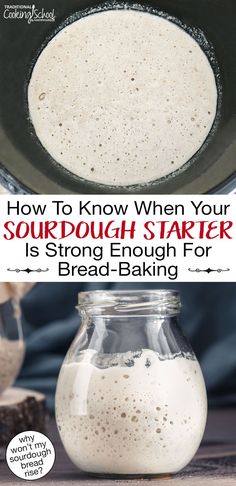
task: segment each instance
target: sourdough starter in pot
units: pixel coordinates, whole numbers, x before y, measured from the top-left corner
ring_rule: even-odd
[[[128,185],[152,181],[168,175],[185,164],[200,148],[210,131],[216,114],[217,92],[214,74],[206,55],[195,40],[183,29],[167,19],[146,12],[122,9],[99,12],[80,19],[65,27],[48,43],[39,56],[34,67],[28,89],[28,99],[30,116],[39,140],[51,156],[62,166],[78,176],[94,182],[112,185]]]
[[[9,340],[4,338],[0,338],[0,394],[6,389],[13,384],[17,376],[22,364],[24,356],[25,348],[23,340]]]
[[[93,352],[96,360],[96,352],[84,351],[81,361],[63,365],[59,378],[56,397],[56,408],[57,422],[63,443],[69,456],[76,465],[86,471],[101,473],[126,474],[154,474],[176,472],[187,464],[198,448],[204,431],[206,419],[206,391],[198,361],[181,357],[163,360],[153,351],[145,350],[135,353],[116,355],[113,363],[108,364],[104,367],[101,360],[98,367],[91,363]]]

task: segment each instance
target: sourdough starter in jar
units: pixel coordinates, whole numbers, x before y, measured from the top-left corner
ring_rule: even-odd
[[[198,448],[204,431],[206,419],[206,393],[202,375],[198,362],[190,356],[179,355],[172,359],[162,359],[154,351],[143,349],[142,351],[101,357],[91,350],[84,351],[79,362],[64,364],[61,370],[57,387],[56,402],[57,423],[64,446],[69,456],[77,466],[85,471],[104,474],[158,474],[178,471],[188,463]]]

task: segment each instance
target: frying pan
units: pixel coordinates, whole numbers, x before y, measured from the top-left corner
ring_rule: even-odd
[[[209,139],[192,159],[180,170],[175,172],[170,176],[148,184],[122,187],[115,187],[93,183],[78,177],[63,168],[53,160],[40,143],[30,122],[27,103],[27,87],[31,71],[40,50],[45,43],[63,24],[68,17],[87,9],[99,5],[99,1],[77,0],[36,0],[36,7],[48,11],[55,9],[55,22],[33,22],[28,24],[26,20],[5,20],[3,14],[5,3],[1,0],[0,39],[0,181],[13,192],[52,194],[64,193],[89,194],[152,194],[175,193],[179,194],[194,193],[212,193],[222,189],[223,185],[230,184],[236,173],[236,4],[235,0],[163,0],[142,0],[142,5],[171,15],[189,28],[193,27],[201,30],[212,46],[215,54],[220,75],[218,88],[221,93],[217,124]],[[133,8],[133,2],[125,2],[126,6]],[[117,6],[117,2],[113,2],[113,8]]]

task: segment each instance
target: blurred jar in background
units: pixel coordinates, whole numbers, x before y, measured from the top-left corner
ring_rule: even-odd
[[[25,351],[25,347],[23,339],[23,335],[20,317],[20,300],[23,296],[32,286],[32,284],[12,283],[0,283],[0,394],[13,385],[20,371],[23,362]]]

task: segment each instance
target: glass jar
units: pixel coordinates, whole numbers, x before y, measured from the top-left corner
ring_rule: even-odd
[[[8,388],[13,385],[20,371],[24,359],[25,349],[21,324],[18,308],[18,303],[13,299],[9,299],[0,303],[0,394],[4,392]]]
[[[81,318],[81,326],[67,354],[59,375],[56,396],[56,419],[60,435],[67,453],[75,465],[84,471],[96,475],[115,477],[135,477],[154,476],[177,472],[191,460],[198,448],[204,432],[207,413],[207,402],[205,386],[200,366],[190,346],[184,337],[178,325],[178,316],[180,309],[180,301],[178,292],[171,290],[154,290],[150,291],[92,292],[79,294],[79,310]]]

